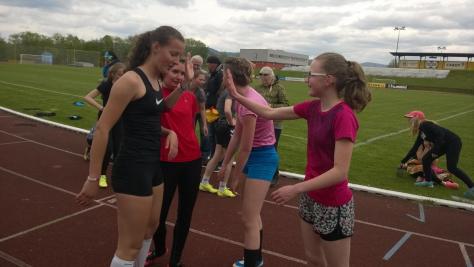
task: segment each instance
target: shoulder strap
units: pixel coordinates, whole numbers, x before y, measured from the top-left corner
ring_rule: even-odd
[[[141,69],[137,67],[138,68],[133,69],[133,71],[137,73],[141,78],[147,90],[148,89],[153,89],[153,87],[145,73]]]

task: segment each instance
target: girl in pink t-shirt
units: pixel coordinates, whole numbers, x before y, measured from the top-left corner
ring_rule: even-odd
[[[242,219],[244,227],[244,260],[239,260],[234,263],[233,267],[249,267],[263,266],[262,251],[262,243],[263,233],[260,212],[278,163],[278,156],[274,147],[275,139],[273,122],[258,115],[239,103],[236,107],[237,119],[234,133],[228,146],[219,176],[224,177],[225,167],[232,163],[233,154],[238,150],[234,172],[234,179],[241,180],[246,180],[243,196]],[[253,70],[250,62],[242,58],[227,58],[224,67],[225,72],[224,79],[228,75],[233,76],[233,89],[239,92],[239,96],[264,106],[270,106],[261,95],[249,86]]]
[[[365,76],[361,67],[358,63],[346,60],[343,56],[335,53],[325,53],[316,57],[310,67],[307,79],[310,96],[320,98],[300,103],[292,107],[273,108],[259,104],[243,96],[241,92],[235,88],[234,82],[231,72],[226,72],[225,82],[230,94],[244,106],[253,111],[259,116],[273,120],[294,119],[303,118],[307,120],[308,129],[307,162],[304,182],[282,187],[272,193],[272,198],[279,204],[283,204],[300,193],[299,212],[301,220],[301,229],[309,266],[349,266],[350,244],[354,223],[354,203],[351,191],[348,186],[348,175],[353,147],[358,129],[358,121],[353,111],[362,111],[371,99],[371,94],[366,85]]]

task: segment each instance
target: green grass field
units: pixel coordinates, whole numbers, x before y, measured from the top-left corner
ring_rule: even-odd
[[[439,187],[431,189],[413,187],[413,179],[409,177],[396,177],[396,169],[400,160],[415,140],[407,131],[389,136],[384,136],[408,128],[407,120],[401,117],[406,112],[415,109],[423,110],[428,118],[436,121],[460,135],[463,141],[463,148],[459,165],[472,177],[474,177],[474,126],[474,95],[441,92],[380,89],[373,89],[373,100],[363,112],[358,114],[360,128],[351,166],[350,182],[358,184],[440,198],[451,199],[451,195],[461,196],[467,187],[459,180],[454,178],[461,186],[460,190],[454,191]],[[28,114],[35,114],[39,110],[29,110],[33,107],[43,111],[55,111],[57,115],[53,117],[44,117],[54,121],[86,129],[90,128],[95,122],[97,111],[88,106],[82,107],[73,106],[73,102],[78,100],[97,85],[100,75],[99,68],[78,68],[63,66],[0,64],[0,105]],[[306,123],[302,120],[285,122],[279,148],[282,170],[298,173],[304,173],[306,155]],[[472,88],[474,79],[474,73],[454,73],[445,80],[416,81],[423,85],[446,84],[446,88]],[[304,83],[292,82],[282,82],[286,88],[291,104],[307,99],[307,88]],[[80,115],[84,119],[76,121],[67,119],[71,115]],[[381,138],[373,142],[363,143],[373,138]],[[445,167],[444,158],[440,166]],[[447,85],[456,84],[452,87]]]

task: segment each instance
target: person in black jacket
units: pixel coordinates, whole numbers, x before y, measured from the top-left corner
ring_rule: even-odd
[[[215,56],[209,56],[206,61],[210,75],[207,82],[205,90],[206,94],[206,109],[215,108],[217,107],[217,101],[219,97],[220,90],[222,86],[223,76],[223,67],[219,58]],[[215,129],[217,124],[217,120],[213,122],[209,122],[208,127],[209,150],[208,159],[212,158],[215,148],[216,142]],[[206,162],[206,158],[202,159]]]
[[[416,155],[417,148],[424,142],[431,142],[431,150],[426,153],[422,159],[423,169],[425,180],[414,184],[417,186],[433,187],[433,181],[439,181],[431,167],[433,161],[446,153],[446,158],[448,171],[463,181],[469,189],[464,194],[465,197],[474,199],[474,184],[471,178],[462,170],[457,166],[458,164],[462,143],[460,137],[451,131],[431,121],[426,120],[423,112],[419,111],[413,111],[405,114],[405,118],[409,118],[411,131],[414,135],[417,134],[417,138],[413,146],[407,154],[401,161],[401,167],[403,167],[409,159]]]

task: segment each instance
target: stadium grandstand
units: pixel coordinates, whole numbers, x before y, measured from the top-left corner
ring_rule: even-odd
[[[474,64],[473,60],[474,56],[474,53],[444,53],[436,52],[438,53],[414,52],[391,52],[389,53],[399,59],[397,60],[399,68],[422,69],[454,70],[469,70],[474,71]]]

